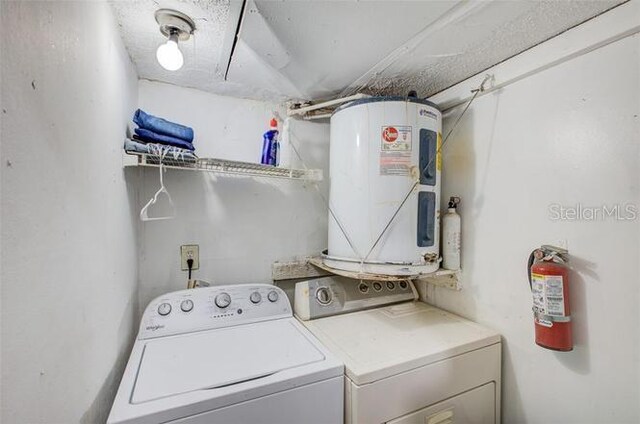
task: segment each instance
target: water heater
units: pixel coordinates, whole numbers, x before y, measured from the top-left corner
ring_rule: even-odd
[[[441,113],[433,103],[413,97],[371,97],[350,102],[338,108],[331,117],[330,130],[330,205],[328,247],[323,259],[327,266],[341,270],[390,275],[412,275],[437,271],[439,264],[439,213],[441,166],[439,147],[441,143]],[[375,247],[371,249],[409,191],[409,197]]]

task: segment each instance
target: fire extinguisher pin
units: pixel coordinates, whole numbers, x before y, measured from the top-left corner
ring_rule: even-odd
[[[566,261],[563,257],[557,254],[553,253],[553,254],[548,255],[543,258],[543,261],[552,261],[558,263],[565,263]]]
[[[567,253],[568,255],[568,250],[563,248],[558,247],[549,245],[544,245],[538,250],[542,253],[536,253],[536,259],[546,261],[552,261],[562,263],[568,262]],[[539,255],[544,257],[541,258],[540,259]]]
[[[568,253],[568,249],[551,245],[543,245],[542,244],[541,249],[552,252],[555,252],[559,254],[566,254]]]

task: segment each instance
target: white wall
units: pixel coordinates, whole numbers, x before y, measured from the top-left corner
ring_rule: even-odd
[[[137,76],[123,47],[108,4],[92,2],[3,2],[1,6],[2,21],[1,54],[2,89],[1,200],[1,263],[2,409],[0,421],[7,423],[97,423],[105,421],[136,329],[136,252],[135,223],[130,206],[134,195],[125,182],[122,170],[121,148],[126,126],[137,102]]]
[[[640,37],[636,34],[507,86],[477,99],[444,149],[443,200],[454,194],[462,196],[461,211],[463,227],[463,290],[459,292],[430,288],[428,301],[498,330],[503,336],[503,421],[507,423],[627,423],[640,421],[640,343],[639,334],[640,220],[552,221],[549,206],[555,203],[565,206],[610,206],[631,203],[640,209]],[[551,351],[535,346],[531,297],[526,274],[526,261],[531,250],[542,244],[553,244],[566,239],[571,253],[571,299],[576,349],[568,354]],[[460,112],[461,106],[445,120],[445,133]]]
[[[327,227],[327,212],[321,197],[312,184],[294,181],[221,176],[206,173],[170,170],[165,175],[165,183],[176,205],[177,217],[172,220],[141,223],[140,258],[140,306],[142,310],[153,297],[171,291],[186,288],[187,274],[180,270],[179,246],[183,244],[200,244],[200,269],[194,272],[194,278],[208,280],[215,284],[271,282],[271,263],[276,260],[318,253],[326,247]],[[262,135],[267,129],[274,110],[285,116],[276,104],[225,97],[162,83],[141,80],[139,84],[139,104],[144,111],[194,127],[196,152],[200,157],[215,157],[259,163],[262,144]],[[328,177],[328,124],[292,121],[292,138],[308,168],[322,168]],[[141,170],[140,208],[159,188],[159,172],[155,169]],[[327,181],[318,186],[327,197]],[[300,165],[294,153],[292,160],[294,166]],[[283,145],[283,157],[289,153]]]

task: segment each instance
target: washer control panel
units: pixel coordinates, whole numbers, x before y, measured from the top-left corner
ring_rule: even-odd
[[[303,320],[307,320],[361,310],[415,299],[414,291],[410,280],[386,281],[357,280],[339,276],[330,276],[297,283],[295,287],[294,307],[296,315]]]
[[[173,292],[159,297],[150,302],[145,311],[142,318],[138,338],[145,339],[224,327],[254,322],[288,317],[292,317],[292,310],[288,299],[283,290],[273,285],[263,284],[243,284],[198,288]]]

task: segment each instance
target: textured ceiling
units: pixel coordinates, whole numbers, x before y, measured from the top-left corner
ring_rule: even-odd
[[[229,72],[229,80],[248,84],[295,98],[314,99],[332,96],[348,86],[386,56],[456,5],[456,1],[340,1],[336,2],[318,1],[289,1],[283,2],[248,0],[239,36],[239,40]],[[269,72],[257,72],[256,69],[265,69]]]
[[[623,2],[619,1],[564,1],[494,1],[465,3],[453,10],[440,21],[425,30],[379,63],[342,93],[343,95],[361,91],[382,94],[403,94],[415,88],[421,96],[429,96],[480,72],[595,16]]]
[[[231,49],[241,10],[242,1],[216,0],[110,0],[123,40],[140,78],[160,81],[229,95],[244,96],[250,94],[250,90],[242,91],[242,87],[223,83]],[[163,8],[174,9],[189,15],[195,23],[197,29],[187,42],[179,42],[185,60],[183,68],[175,72],[164,70],[156,60],[156,48],[167,40],[160,32],[154,16],[156,10]]]
[[[589,19],[624,1],[599,1],[566,0],[560,1],[357,1],[247,0],[237,42],[225,82],[224,75],[239,18],[241,0],[214,1],[210,0],[136,0],[111,2],[125,43],[141,77],[227,95],[280,101],[288,99],[319,99],[361,91],[379,94],[404,94],[413,88],[422,96],[431,95]],[[154,11],[162,7],[174,8],[191,16],[197,24],[196,36],[181,45],[185,58],[185,67],[176,73],[163,70],[155,61],[155,48],[164,41],[154,20]]]

